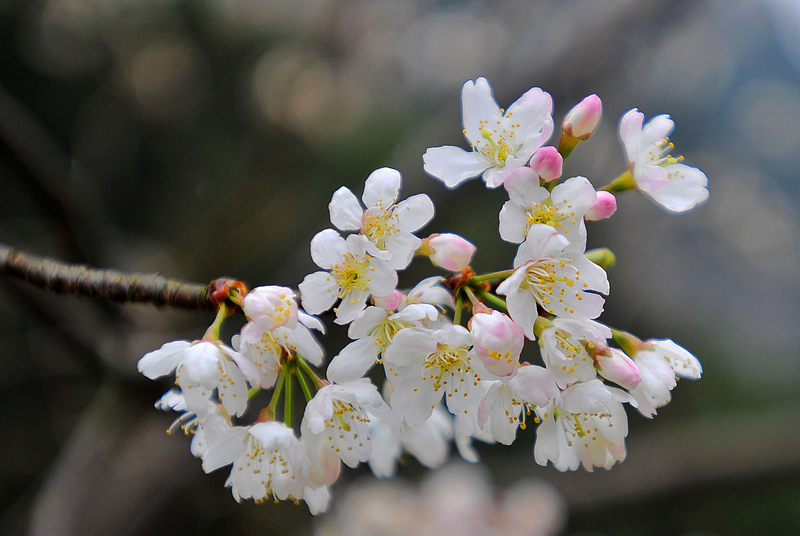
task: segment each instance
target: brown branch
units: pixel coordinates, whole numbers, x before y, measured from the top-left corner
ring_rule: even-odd
[[[228,279],[218,279],[206,285],[165,278],[159,274],[125,273],[114,270],[90,268],[84,265],[76,265],[28,254],[0,243],[0,274],[23,279],[32,285],[57,293],[67,293],[122,302],[152,303],[156,305],[199,310],[216,310],[221,302],[230,296],[231,288],[247,293],[245,285],[239,281]]]

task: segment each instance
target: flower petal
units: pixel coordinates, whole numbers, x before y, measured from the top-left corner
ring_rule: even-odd
[[[364,211],[354,193],[347,188],[343,186],[335,192],[329,205],[330,220],[333,225],[340,230],[345,231],[359,230],[361,228]]]
[[[395,169],[386,167],[373,171],[366,180],[362,199],[365,205],[368,209],[378,207],[387,209],[397,201],[402,180],[401,174]]]
[[[449,188],[454,188],[464,181],[477,177],[492,165],[490,161],[478,152],[469,152],[454,146],[445,146],[441,147],[429,148],[423,156],[424,166],[424,171],[435,178],[439,179]]]

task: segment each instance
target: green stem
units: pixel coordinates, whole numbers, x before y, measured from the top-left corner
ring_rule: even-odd
[[[636,184],[631,174],[630,169],[613,180],[608,184],[600,188],[599,191],[607,191],[611,193],[616,193],[634,189],[636,188]]]
[[[220,335],[219,335],[222,323],[229,314],[227,302],[221,302],[214,321],[205,332],[202,340],[207,341],[217,341],[220,339]]]
[[[311,368],[307,362],[300,356],[296,356],[296,361],[300,367],[309,377],[314,384],[316,390],[318,390],[328,383],[320,378]]]
[[[288,428],[292,428],[292,407],[293,387],[294,365],[291,365],[290,373],[285,376],[284,381],[285,386],[284,405],[284,410],[283,419],[285,424]],[[284,365],[285,367],[290,365]]]
[[[478,291],[477,295],[485,301],[490,303],[496,307],[501,309],[507,313],[508,309],[505,301],[491,293],[486,291]]]
[[[313,397],[309,386],[300,368],[297,368],[295,372],[302,391],[307,402],[309,402]]]
[[[254,387],[249,390],[247,396],[248,401],[255,397],[257,394],[261,392],[262,388],[260,387]]]
[[[275,385],[275,388],[267,409],[271,411],[271,414],[274,419],[274,414],[283,389],[283,385],[286,377],[288,373],[289,365],[284,363],[282,367],[278,378]]]
[[[463,309],[463,293],[459,290],[456,300],[456,302],[453,321],[454,325],[460,325],[461,318]]]
[[[498,279],[505,279],[509,277],[513,274],[516,269],[511,269],[507,270],[495,272],[473,277],[468,280],[466,284],[469,285],[473,285],[477,283]]]
[[[480,303],[480,301],[476,296],[472,289],[466,286],[465,286],[461,288],[463,289],[463,290],[467,295],[474,309],[477,303]]]
[[[571,136],[563,132],[557,148],[562,157],[564,161],[569,157],[576,147],[581,140],[577,138]]]

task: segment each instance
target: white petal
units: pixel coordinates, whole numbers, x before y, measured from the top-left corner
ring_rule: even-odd
[[[347,246],[344,239],[335,231],[331,229],[326,229],[316,234],[312,239],[310,245],[310,250],[313,261],[321,268],[328,270],[337,265],[342,263],[344,254],[348,252]]]
[[[642,126],[644,121],[644,115],[635,108],[625,113],[620,120],[619,129],[619,134],[626,152],[628,162],[635,162],[638,157],[639,148],[641,137]]]
[[[366,306],[366,300],[369,295],[369,291],[359,290],[354,290],[342,297],[340,304],[335,308],[336,316],[335,323],[341,325],[349,324]]]
[[[231,464],[244,450],[244,445],[248,435],[248,429],[245,427],[238,426],[230,428],[227,432],[222,434],[214,441],[209,445],[202,465],[204,471],[208,473],[227,465]]]
[[[396,333],[391,343],[384,352],[383,358],[385,363],[394,364],[398,366],[420,366],[427,356],[434,352],[436,348],[437,342],[427,330],[412,328],[404,328]]]
[[[507,201],[503,206],[499,215],[499,230],[501,238],[506,241],[519,244],[525,240],[528,221],[527,222],[528,215],[522,207],[512,201]]]
[[[302,305],[307,311],[313,314],[318,314],[326,311],[331,308],[337,298],[340,288],[329,272],[320,271],[306,276],[303,281],[298,287],[300,294]]]
[[[707,177],[703,172],[696,168],[680,164],[674,164],[664,168],[670,177],[668,185],[657,189],[641,187],[642,191],[648,195],[658,204],[670,212],[677,213],[687,212],[706,201],[709,195],[707,188]]]
[[[372,172],[365,182],[365,187],[362,199],[367,209],[372,208],[379,207],[387,209],[396,202],[401,185],[401,174],[395,169],[384,167]]]
[[[504,186],[508,193],[510,200],[526,208],[531,208],[536,204],[542,204],[550,195],[546,188],[539,186],[539,178],[535,171],[529,167],[525,166],[514,171],[505,181]]]
[[[513,123],[520,124],[515,129],[515,139],[521,145],[523,140],[533,137],[542,140],[537,142],[540,146],[552,135],[553,125],[551,116],[553,107],[552,97],[539,88],[531,88],[510,106],[505,116]]]
[[[137,370],[151,380],[168,374],[175,370],[175,369],[183,358],[185,350],[189,348],[191,344],[189,341],[175,341],[164,344],[160,349],[145,354],[139,361],[137,365]]]
[[[377,326],[386,319],[387,313],[384,309],[374,306],[370,306],[363,310],[350,325],[348,329],[348,336],[352,339],[359,339],[367,336],[371,330]]]
[[[387,296],[396,289],[398,281],[397,272],[393,269],[387,261],[373,257],[369,261],[369,293],[379,297]]]
[[[364,211],[355,195],[347,187],[341,187],[335,192],[329,205],[329,210],[331,223],[340,230],[344,231],[359,230],[362,225],[363,213]]]
[[[423,156],[424,166],[424,171],[430,175],[440,180],[449,188],[454,188],[463,182],[480,175],[493,164],[485,157],[477,152],[467,152],[460,148],[452,146],[442,146],[444,147],[429,148]]]
[[[394,213],[398,219],[401,231],[415,232],[424,226],[433,218],[435,211],[434,205],[430,198],[425,194],[419,194],[410,197],[396,205]]]
[[[663,114],[651,118],[648,122],[642,129],[642,136],[640,148],[646,148],[654,144],[659,143],[667,137],[671,133],[674,128],[674,124],[669,115]]]
[[[330,381],[340,384],[362,378],[371,367],[375,364],[380,349],[376,343],[375,337],[364,337],[349,344],[336,356],[332,360],[327,369],[327,377]]]
[[[470,144],[477,145],[484,141],[481,128],[481,121],[487,121],[493,125],[502,119],[500,109],[493,96],[491,87],[486,79],[482,77],[474,81],[467,81],[462,88],[462,119],[466,138]]]
[[[550,373],[543,367],[532,365],[519,367],[516,375],[510,380],[508,384],[515,394],[520,397],[526,402],[534,404],[538,406],[546,406],[551,399],[555,398],[558,393],[558,389]]]
[[[326,512],[328,508],[330,500],[330,494],[327,486],[323,486],[316,488],[305,486],[303,493],[303,499],[306,503],[311,514],[315,516]]]
[[[409,232],[402,231],[386,238],[384,242],[386,250],[392,254],[389,260],[390,266],[396,270],[403,270],[411,263],[414,253],[421,244],[421,240]]]

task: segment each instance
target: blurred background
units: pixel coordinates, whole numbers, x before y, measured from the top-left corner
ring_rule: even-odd
[[[674,151],[710,177],[709,203],[682,218],[669,215],[638,194],[620,195],[616,217],[589,226],[589,247],[609,246],[618,256],[602,321],[646,338],[672,338],[698,355],[705,369],[701,382],[679,382],[672,402],[651,422],[630,411],[629,459],[609,471],[562,473],[534,464],[532,429],[520,433],[513,447],[478,445],[487,472],[481,493],[496,496],[525,477],[556,491],[565,534],[787,534],[800,532],[800,361],[797,342],[800,331],[800,4],[795,0],[547,0],[463,1],[406,0],[0,0],[0,241],[36,254],[125,271],[144,271],[204,283],[221,276],[294,287],[313,270],[307,243],[316,232],[329,226],[327,205],[334,190],[344,184],[360,195],[366,176],[377,167],[392,166],[404,175],[403,197],[425,191],[437,204],[437,218],[421,233],[455,231],[477,244],[476,272],[510,267],[516,247],[499,241],[496,216],[507,194],[486,190],[478,179],[450,192],[422,171],[421,156],[428,146],[462,145],[459,93],[464,81],[485,75],[505,108],[530,87],[541,86],[555,98],[555,123],[584,96],[596,92],[604,101],[604,120],[589,142],[581,144],[565,165],[564,176],[585,175],[599,188],[626,169],[616,132],[618,118],[630,108],[675,118]],[[176,415],[153,410],[153,402],[171,385],[147,380],[135,372],[138,358],[169,340],[200,338],[214,314],[108,303],[46,293],[7,278],[0,281],[0,534],[303,534],[330,529],[341,512],[315,522],[302,504],[237,505],[224,485],[227,470],[206,476],[189,451],[189,439],[163,433]],[[334,508],[381,510],[381,503],[352,494],[375,484],[367,469],[346,472],[334,488]],[[399,469],[408,490],[427,472],[411,457]],[[438,271],[421,260],[401,276],[401,287]],[[330,357],[347,342],[345,333],[323,317],[332,334],[326,340]]]

